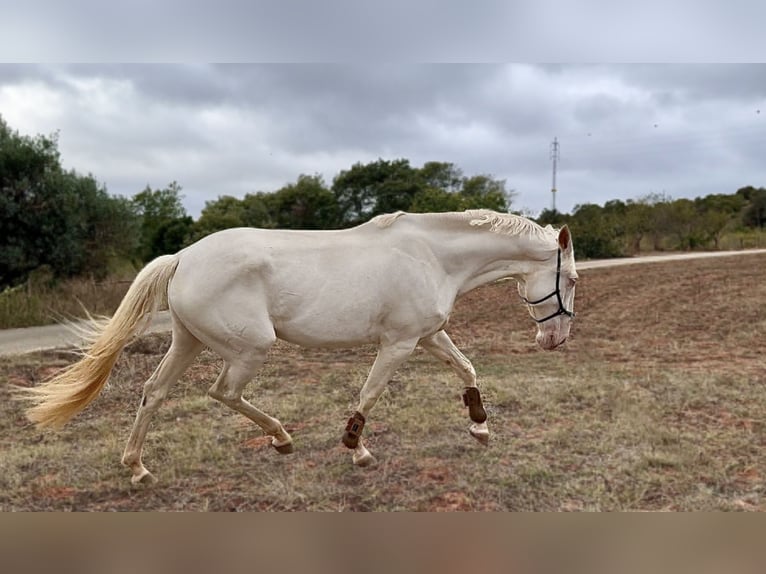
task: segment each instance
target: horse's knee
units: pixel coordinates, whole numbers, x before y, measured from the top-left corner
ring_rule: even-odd
[[[141,407],[153,408],[163,401],[169,392],[169,386],[159,384],[160,382],[156,375],[152,375],[145,383],[143,387],[141,403]]]
[[[208,390],[208,395],[212,398],[230,407],[235,404],[239,403],[241,399],[241,395],[223,390],[218,389],[215,385]]]
[[[457,368],[462,377],[467,384],[467,386],[475,386],[476,381],[477,377],[476,372],[472,364],[467,360],[462,360],[457,362]]]
[[[152,414],[158,409],[167,395],[167,393],[161,392],[154,392],[145,390],[142,396],[140,406],[140,410],[147,414]]]

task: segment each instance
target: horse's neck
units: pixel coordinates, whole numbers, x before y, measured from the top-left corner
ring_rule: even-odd
[[[471,227],[465,224],[461,226],[452,226],[441,229],[433,228],[426,234],[432,250],[450,276],[455,277],[460,286],[459,291],[463,293],[484,284],[508,277],[521,278],[537,267],[541,262],[550,258],[555,251],[555,246],[544,238],[528,233],[512,234],[496,233],[482,227]]]

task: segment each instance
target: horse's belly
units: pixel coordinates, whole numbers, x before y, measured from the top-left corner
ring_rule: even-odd
[[[305,321],[295,320],[275,324],[275,332],[278,338],[294,344],[306,347],[349,347],[380,342],[380,329],[371,324],[361,325],[345,323]]]
[[[352,304],[332,309],[308,309],[289,318],[284,317],[280,320],[273,318],[276,336],[283,340],[306,347],[350,347],[366,344],[377,344],[383,341],[405,340],[429,336],[445,326],[449,315],[450,307],[438,308],[432,305],[416,306],[406,299],[382,305],[356,305]]]
[[[314,333],[303,330],[277,329],[276,334],[279,339],[304,347],[313,348],[346,348],[359,346],[367,344],[377,344],[380,338],[361,334],[354,336],[354,334],[346,333],[334,335],[329,335],[325,333]]]
[[[303,300],[303,304],[294,306],[287,313],[273,314],[272,319],[276,333],[279,338],[298,345],[315,347],[319,346],[346,347],[378,342],[385,327],[386,316],[385,306],[350,296],[344,299],[337,298],[329,305],[320,303],[321,299],[314,299],[311,304]]]

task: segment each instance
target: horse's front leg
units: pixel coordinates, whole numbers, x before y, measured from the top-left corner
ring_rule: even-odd
[[[471,363],[453,343],[445,331],[441,330],[431,336],[421,340],[420,345],[438,359],[445,362],[454,369],[466,385],[463,396],[464,404],[469,408],[469,416],[473,422],[469,430],[470,434],[482,444],[488,445],[489,433],[486,421],[487,415],[483,405],[480,393],[476,383],[476,372]]]
[[[368,466],[376,460],[362,443],[361,436],[367,417],[386,387],[397,368],[410,356],[418,341],[416,339],[380,345],[377,356],[366,381],[360,392],[360,399],[356,411],[349,420],[342,440],[345,446],[354,450],[353,463],[359,466]]]

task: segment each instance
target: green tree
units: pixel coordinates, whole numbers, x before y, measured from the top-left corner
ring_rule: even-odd
[[[406,159],[390,161],[380,159],[365,165],[357,163],[349,170],[340,172],[334,179],[332,189],[337,200],[340,225],[345,226],[358,224],[376,215],[400,210],[420,212],[431,211],[456,211],[483,208],[504,212],[509,210],[513,191],[507,190],[505,180],[496,179],[488,175],[463,176],[462,171],[453,164],[442,162],[427,162],[420,168],[413,168]]]
[[[736,195],[740,196],[747,202],[749,202],[754,194],[758,191],[754,186],[748,185],[737,190]]]
[[[138,251],[139,258],[144,262],[166,253],[174,253],[182,247],[186,239],[184,232],[188,234],[191,228],[186,211],[182,203],[181,186],[174,181],[164,188],[153,190],[149,185],[141,192],[135,195],[132,200],[133,206],[141,221],[140,237]]]
[[[338,216],[341,226],[347,226],[359,224],[379,214],[409,209],[417,193],[424,188],[424,183],[420,178],[417,170],[411,167],[407,159],[399,159],[391,161],[381,159],[364,165],[356,162],[349,170],[341,171],[334,179],[332,187],[338,206]]]
[[[246,219],[247,214],[243,201],[231,196],[220,196],[215,200],[207,201],[198,220],[194,223],[191,236],[191,240],[197,240],[214,232],[229,228],[247,226]]]
[[[417,213],[463,211],[465,208],[464,198],[457,193],[446,191],[445,189],[434,187],[427,187],[416,194],[411,205],[409,211]]]
[[[654,251],[662,251],[664,248],[664,239],[670,234],[673,223],[672,202],[672,198],[667,194],[663,192],[661,193],[652,193],[644,197],[641,201],[645,202],[651,207],[649,223],[649,235],[652,241],[652,247]]]
[[[44,263],[45,256],[44,252],[49,234],[42,234],[38,238],[37,219],[52,232],[65,227],[48,218],[54,215],[45,207],[50,195],[49,183],[52,175],[61,172],[56,135],[48,137],[39,135],[34,138],[23,136],[12,130],[0,116],[0,242],[0,287],[23,280],[32,269]]]
[[[624,216],[624,220],[625,236],[627,244],[627,252],[634,254],[638,254],[641,250],[641,243],[644,237],[650,234],[653,228],[652,217],[652,206],[650,202],[647,198],[640,198],[639,200],[627,200]]]
[[[61,236],[69,236],[72,243],[60,256],[64,258],[72,258],[74,253],[82,253],[81,257],[75,258],[80,264],[67,268],[66,264],[59,264],[57,268],[65,270],[63,274],[73,275],[85,273],[101,278],[107,276],[112,261],[120,259],[129,260],[136,249],[139,223],[133,211],[131,203],[127,198],[110,196],[105,187],[97,182],[93,176],[81,176],[71,171],[63,174],[59,190],[69,186],[70,192],[60,199],[69,204],[66,222],[69,233]]]
[[[61,168],[56,136],[23,136],[14,131],[0,117],[0,286],[13,285],[24,281],[32,270],[42,265],[48,265],[56,276],[66,276],[85,272],[100,275],[106,273],[110,257],[127,256],[134,246],[135,218],[126,199],[111,197],[93,176],[82,176],[73,171],[66,171]]]
[[[424,164],[418,171],[418,175],[422,183],[426,189],[436,189],[450,193],[458,193],[462,187],[464,179],[463,172],[452,163],[431,161]]]
[[[184,216],[162,221],[154,232],[152,238],[152,250],[149,256],[149,260],[163,254],[171,254],[177,252],[189,243],[194,229],[194,219],[190,216]]]
[[[243,225],[260,228],[276,228],[277,224],[274,218],[274,212],[272,194],[264,192],[258,192],[256,193],[246,194],[242,201],[242,213],[241,217]]]
[[[278,190],[264,202],[270,215],[270,219],[280,228],[299,229],[330,229],[339,226],[338,206],[335,196],[325,185],[321,175],[300,175],[296,183],[289,184]]]
[[[613,239],[619,246],[620,254],[624,254],[627,250],[627,245],[628,241],[626,224],[628,207],[626,203],[621,200],[608,200],[603,207],[603,215],[609,226],[613,235]]]
[[[570,218],[567,214],[564,214],[556,210],[545,208],[536,219],[537,223],[544,226],[547,225],[551,225],[559,227],[568,222]]]
[[[752,189],[752,191],[747,198],[748,203],[743,215],[743,223],[749,227],[757,227],[762,230],[766,224],[766,188]]]
[[[623,254],[616,228],[615,218],[608,213],[600,206],[593,204],[576,205],[569,221],[569,225],[576,240],[576,247],[578,254],[585,257],[598,258],[615,257]]]
[[[742,196],[735,194],[731,195],[725,194],[711,194],[704,197],[698,197],[693,201],[699,217],[699,232],[705,244],[713,242],[715,249],[719,249],[720,241],[725,231],[736,226],[741,217],[745,201]]]
[[[469,177],[463,179],[461,188],[459,193],[463,199],[463,209],[476,209],[480,208],[491,209],[500,212],[507,212],[510,208],[511,200],[515,192],[507,190],[505,180],[501,180],[495,179],[488,175],[477,175]]]
[[[671,233],[677,240],[677,244],[680,249],[690,250],[698,246],[703,243],[699,228],[699,218],[693,202],[691,200],[682,198],[674,201],[670,205],[670,221],[668,227]]]

